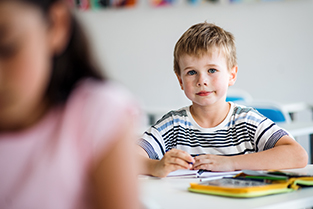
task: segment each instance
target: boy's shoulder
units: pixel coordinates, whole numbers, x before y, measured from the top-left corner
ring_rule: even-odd
[[[188,107],[183,107],[179,109],[175,110],[172,110],[163,115],[155,124],[154,126],[159,126],[165,124],[163,123],[174,122],[176,120],[188,120],[188,115],[189,107],[187,106]]]
[[[254,113],[258,112],[252,107],[246,106],[241,104],[233,103],[234,108],[233,109],[233,113],[232,113],[233,115],[238,114],[238,115],[240,114],[253,112]]]
[[[257,121],[258,121],[263,118],[266,118],[261,114],[258,111],[252,107],[246,106],[241,104],[233,103],[233,107],[232,116],[236,118],[240,118],[253,119],[255,120],[257,117]]]
[[[188,115],[187,116],[187,111],[189,111],[189,107],[187,106],[176,110],[172,110],[165,114],[162,118],[171,117],[175,116],[178,117],[187,117]]]

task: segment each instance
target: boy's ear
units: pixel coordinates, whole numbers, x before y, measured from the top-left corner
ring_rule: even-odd
[[[179,74],[175,73],[179,82],[181,89],[181,90],[185,90],[183,88],[183,85],[181,77]]]
[[[231,86],[235,84],[237,77],[238,66],[237,65],[233,67],[230,71],[229,75],[230,75],[229,79],[229,83],[228,86]]]
[[[70,32],[71,28],[71,19],[70,12],[67,6],[64,2],[60,1],[59,1],[52,5],[49,11],[49,28],[50,40],[49,38],[51,52],[52,54],[57,55],[61,54],[65,49],[66,48],[69,41]]]

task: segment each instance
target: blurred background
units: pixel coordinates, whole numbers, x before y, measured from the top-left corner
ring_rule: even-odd
[[[173,51],[175,43],[179,38],[191,25],[205,21],[214,23],[234,34],[236,39],[238,62],[238,79],[236,83],[231,89],[242,89],[250,94],[254,99],[274,101],[282,104],[297,103],[301,102],[306,104],[308,108],[303,108],[294,116],[297,120],[312,121],[312,113],[310,107],[313,103],[313,15],[313,0],[279,0],[273,1],[265,0],[231,1],[225,0],[217,1],[194,1],[180,0],[164,2],[155,0],[138,0],[132,2],[132,6],[93,8],[92,7],[75,10],[87,29],[98,61],[106,70],[111,78],[121,83],[131,90],[148,112],[164,113],[171,109],[179,108],[190,104],[181,90],[173,70]],[[308,144],[303,144],[308,149]],[[303,143],[309,141],[304,139]]]
[[[176,42],[183,33],[193,24],[205,21],[214,23],[233,33],[236,39],[239,69],[237,82],[232,88],[246,89],[254,98],[277,100],[281,102],[297,100],[313,103],[313,57],[313,0],[300,0],[237,2],[238,3],[224,2],[191,4],[186,1],[178,0],[171,5],[155,7],[147,0],[138,0],[137,4],[130,8],[107,8],[95,10],[79,11],[78,14],[89,31],[97,57],[101,64],[109,73],[111,77],[125,85],[148,107],[156,107],[175,108],[189,103],[180,89],[173,70],[173,49]]]

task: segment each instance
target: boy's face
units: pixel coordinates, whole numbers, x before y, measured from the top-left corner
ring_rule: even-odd
[[[219,53],[219,50],[215,49],[210,53],[205,54],[201,57],[191,56],[186,54],[181,56],[179,60],[179,66],[181,70],[180,75],[177,75],[181,88],[185,93],[187,97],[193,102],[193,105],[206,106],[218,105],[225,101],[228,87],[234,84],[236,80],[237,70],[237,66],[233,67],[232,69],[228,70],[226,61],[225,57],[223,53]]]

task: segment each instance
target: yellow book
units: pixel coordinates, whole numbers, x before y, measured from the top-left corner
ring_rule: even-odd
[[[304,176],[292,174],[292,175],[278,171],[273,171],[265,173],[257,173],[257,175],[250,175],[256,171],[246,171],[239,174],[233,177],[229,177],[218,179],[206,181],[198,183],[191,183],[188,189],[189,191],[193,192],[216,195],[234,197],[254,197],[280,193],[291,192],[298,189],[302,187],[313,186],[313,176]]]

